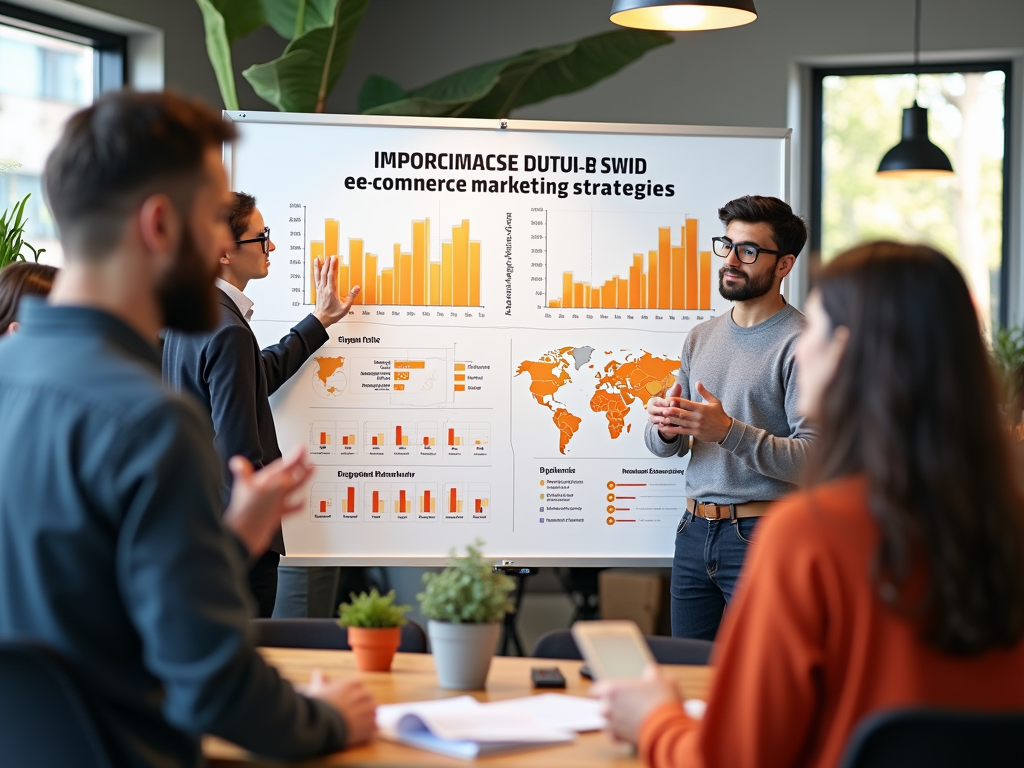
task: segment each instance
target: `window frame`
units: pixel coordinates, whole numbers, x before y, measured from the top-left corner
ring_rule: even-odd
[[[885,65],[813,67],[810,72],[811,86],[811,187],[809,263],[813,289],[813,276],[821,264],[824,178],[823,140],[824,136],[823,79],[829,76],[858,76],[920,74],[944,74],[1000,71],[1004,72],[1004,114],[1003,121],[1004,139],[1002,172],[1003,176],[1002,199],[1002,235],[1000,269],[998,317],[994,319],[1000,327],[1008,327],[1010,314],[1011,181],[1010,176],[1013,166],[1011,162],[1013,133],[1015,129],[1013,91],[1013,61],[1001,58],[993,60],[974,60],[959,62],[944,62],[913,65]]]
[[[111,90],[119,90],[128,84],[128,37],[108,31],[85,25],[28,8],[0,1],[0,23],[40,34],[90,46],[94,49],[94,99],[104,92]]]

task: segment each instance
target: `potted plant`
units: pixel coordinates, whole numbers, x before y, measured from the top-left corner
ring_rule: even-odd
[[[369,593],[350,594],[350,602],[339,605],[339,624],[348,629],[348,643],[354,652],[357,668],[363,671],[390,671],[393,658],[401,642],[401,626],[406,623],[404,615],[411,607],[394,605],[395,595],[394,589],[382,596],[374,587]]]
[[[483,542],[478,541],[473,545],[467,545],[467,556],[459,557],[453,549],[447,567],[438,574],[424,574],[425,591],[418,595],[423,615],[428,619],[428,634],[440,684],[442,688],[465,689],[479,689],[484,687],[500,631],[500,620],[512,607],[507,599],[514,586],[513,580],[504,574],[494,572],[481,553]]]

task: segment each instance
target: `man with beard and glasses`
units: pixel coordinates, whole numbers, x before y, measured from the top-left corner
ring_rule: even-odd
[[[794,489],[813,437],[809,423],[797,411],[794,346],[805,321],[803,315],[785,301],[780,283],[790,272],[807,238],[806,226],[785,202],[772,197],[746,196],[728,203],[718,211],[726,236],[713,238],[713,251],[725,260],[719,274],[721,295],[734,303],[731,311],[694,327],[683,344],[678,381],[662,396],[649,400],[645,439],[648,450],[660,457],[691,455],[686,474],[687,507],[677,528],[670,588],[672,635],[712,640],[734,591],[747,549],[767,504]]]
[[[306,484],[312,471],[299,452],[256,472],[243,457],[233,459],[234,489],[225,513],[220,496],[221,474],[207,414],[163,386],[156,343],[161,327],[205,331],[217,321],[214,281],[220,255],[233,246],[228,219],[233,201],[220,158],[223,142],[235,139],[235,129],[206,107],[170,93],[110,93],[70,118],[46,166],[45,188],[67,258],[47,302],[29,299],[20,315],[20,331],[0,344],[0,637],[38,643],[62,657],[86,699],[112,766],[193,766],[201,764],[200,735],[213,733],[255,752],[283,760],[312,757],[367,740],[373,732],[375,711],[369,691],[357,679],[328,683],[317,674],[304,695],[297,692],[254,648],[249,623],[254,608],[245,583],[248,559],[261,557],[285,514],[300,509],[294,493]],[[60,740],[65,723],[53,722],[53,738]]]
[[[253,195],[235,192],[229,218],[233,243],[220,257],[216,291],[219,319],[213,332],[193,335],[172,329],[165,333],[162,364],[164,380],[176,390],[190,392],[212,418],[216,447],[225,471],[221,497],[226,506],[230,493],[230,474],[226,467],[232,456],[244,456],[257,469],[281,457],[269,399],[328,339],[327,328],[344,318],[360,288],[354,286],[343,303],[337,294],[337,256],[318,262],[316,273],[316,308],[276,344],[262,350],[249,325],[254,305],[244,292],[249,282],[267,277],[275,245]],[[333,612],[338,568],[291,568],[285,592],[292,599],[278,611],[279,617],[330,616]],[[250,570],[249,581],[261,618],[270,618],[274,613],[278,587],[278,560],[285,551],[283,536],[279,528],[269,548]],[[311,598],[316,605],[313,615],[308,611]]]

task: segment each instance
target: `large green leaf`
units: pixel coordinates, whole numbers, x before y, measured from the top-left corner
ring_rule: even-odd
[[[367,114],[491,118],[507,117],[513,109],[545,100],[552,97],[581,90],[611,75],[654,48],[671,43],[674,38],[662,32],[622,29],[599,34],[568,44],[527,51],[517,56],[474,66],[408,92],[405,98],[360,110]]]
[[[406,93],[399,84],[385,77],[371,74],[365,80],[358,95],[357,104],[357,112],[364,113],[381,105],[406,98]]]
[[[212,64],[225,108],[229,110],[238,110],[238,104],[231,59],[230,46],[227,36],[225,19],[211,0],[196,0],[203,18],[205,33],[205,40],[209,59]]]
[[[338,0],[330,26],[313,29],[293,40],[286,48],[282,56],[270,62],[253,66],[244,71],[243,75],[259,96],[282,111],[295,112],[323,112],[327,97],[333,89],[346,63],[352,43],[366,7],[368,0]]]
[[[314,29],[332,26],[337,0],[257,0],[240,0],[261,7],[267,22],[280,35],[286,39],[292,40]]]

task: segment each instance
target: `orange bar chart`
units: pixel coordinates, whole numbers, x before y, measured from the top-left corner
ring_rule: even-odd
[[[390,267],[386,266],[385,255],[365,251],[366,242],[363,238],[349,237],[346,255],[340,252],[340,222],[329,218],[324,222],[324,239],[309,241],[310,304],[316,301],[316,259],[337,255],[340,261],[338,272],[338,292],[343,296],[356,284],[363,288],[353,303],[366,305],[479,307],[481,303],[481,241],[471,239],[469,219],[464,219],[452,228],[451,239],[441,243],[441,252],[435,260],[431,253],[431,222],[429,218],[411,221],[411,249],[394,242]]]
[[[599,284],[576,280],[573,271],[563,271],[558,298],[549,299],[548,308],[575,309],[664,310],[711,310],[712,278],[711,251],[698,251],[698,220],[688,218],[678,230],[679,242],[672,243],[673,227],[657,227],[657,250],[648,250],[646,262],[642,252],[624,255],[622,272]]]

